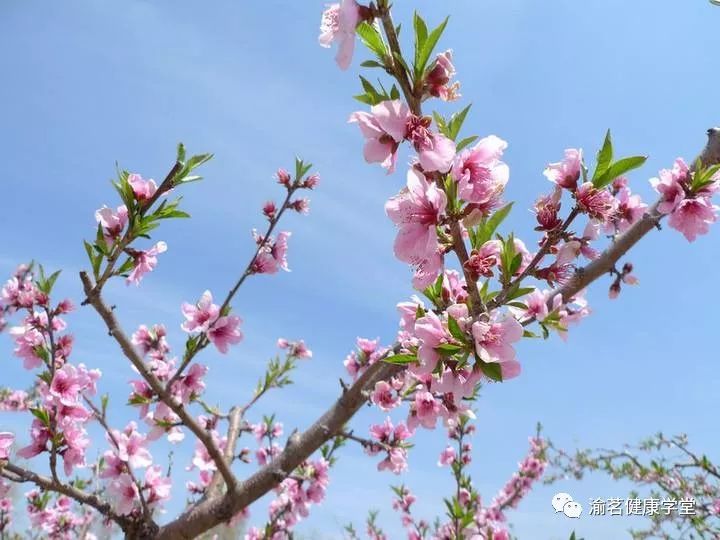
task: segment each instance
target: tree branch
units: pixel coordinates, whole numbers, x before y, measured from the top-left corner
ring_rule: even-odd
[[[552,306],[552,300],[556,295],[561,294],[564,302],[569,300],[595,280],[612,269],[621,257],[627,253],[638,241],[655,228],[664,215],[657,211],[659,200],[648,210],[642,218],[616,239],[610,247],[602,253],[600,257],[584,267],[579,269],[568,283],[554,290],[549,297],[549,305]],[[698,158],[704,167],[720,164],[720,127],[715,127],[708,130],[708,140],[707,144],[696,160],[690,165],[693,171]]]
[[[67,496],[82,504],[90,506],[100,513],[114,521],[124,530],[128,528],[130,521],[125,516],[121,516],[115,513],[108,502],[101,499],[96,495],[87,493],[79,489],[25,469],[11,463],[5,463],[0,469],[1,474],[13,482],[30,482],[45,490],[56,492]],[[9,471],[14,476],[12,478],[4,473]]]
[[[203,444],[220,471],[230,491],[236,486],[236,479],[219,450],[210,436],[184,407],[170,396],[162,384],[148,368],[120,326],[112,309],[104,303],[99,289],[93,287],[92,281],[87,272],[81,271],[80,276],[88,301],[104,321],[110,335],[119,345],[124,355],[133,365],[147,382],[155,394],[181,419],[183,423]]]
[[[260,498],[278,484],[278,479],[290,473],[335,435],[342,431],[343,427],[354,415],[367,400],[367,393],[377,382],[388,379],[404,368],[380,360],[369,367],[345,393],[317,420],[304,432],[291,439],[283,451],[269,464],[259,470],[233,490],[220,497],[212,497],[189,509],[175,520],[161,528],[157,538],[165,540],[190,539],[215,526],[230,519],[234,515]]]

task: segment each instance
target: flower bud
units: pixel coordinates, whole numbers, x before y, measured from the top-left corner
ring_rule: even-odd
[[[284,187],[289,187],[291,182],[291,177],[289,173],[284,169],[280,168],[277,171],[275,176],[279,184],[286,186]]]

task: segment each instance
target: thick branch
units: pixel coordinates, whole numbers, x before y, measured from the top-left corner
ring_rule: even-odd
[[[378,381],[387,380],[399,371],[402,367],[379,361],[367,369],[355,383],[311,426],[303,433],[291,438],[282,453],[268,465],[259,470],[236,488],[222,497],[211,498],[191,508],[174,521],[161,528],[158,538],[165,540],[190,539],[215,526],[230,519],[234,515],[257,500],[277,485],[279,478],[284,478],[341,430],[367,400],[368,393]]]
[[[619,259],[626,253],[643,237],[656,227],[663,215],[657,210],[658,202],[656,202],[646,213],[642,218],[616,239],[613,243],[600,257],[584,267],[578,270],[571,280],[566,284],[558,288],[550,295],[550,299],[554,298],[557,294],[561,294],[564,301],[568,301],[579,292],[601,276],[614,268]],[[708,143],[698,157],[704,167],[720,164],[720,127],[708,129]],[[691,168],[696,167],[693,161]]]

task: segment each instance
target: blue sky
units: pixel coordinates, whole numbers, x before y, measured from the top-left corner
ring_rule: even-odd
[[[324,2],[132,1],[117,3],[75,0],[66,2],[3,1],[0,11],[3,193],[0,217],[0,269],[5,276],[18,263],[35,257],[50,268],[65,268],[56,290],[79,299],[78,270],[86,265],[81,240],[94,234],[94,209],[117,203],[109,183],[116,160],[125,168],[160,179],[172,164],[176,142],[183,141],[192,152],[213,151],[217,157],[203,169],[207,180],[186,188],[184,205],[194,219],[166,224],[160,234],[170,248],[140,290],[116,283],[106,293],[128,330],[141,323],[166,323],[176,351],[182,346],[179,305],[209,288],[219,296],[227,290],[252,254],[251,227],[263,226],[259,210],[264,199],[281,196],[270,175],[279,166],[289,167],[296,153],[315,164],[324,181],[312,196],[310,217],[291,216],[283,225],[292,231],[289,274],[249,280],[234,305],[244,320],[245,341],[226,357],[207,353],[211,398],[226,407],[249,393],[280,336],[306,339],[316,356],[301,367],[292,391],[271,395],[254,413],[278,412],[288,429],[306,426],[337,395],[343,360],[357,335],[391,340],[397,327],[394,305],[411,294],[408,269],[392,257],[393,230],[382,204],[403,185],[403,170],[391,177],[363,162],[358,128],[346,124],[347,115],[362,106],[349,97],[357,91],[357,63],[345,74],[334,67],[333,53],[317,47],[317,29]],[[512,172],[506,198],[518,201],[507,225],[532,246],[530,205],[548,186],[541,170],[568,146],[582,146],[592,156],[609,126],[619,153],[649,153],[647,167],[631,176],[636,190],[650,199],[649,178],[679,155],[692,158],[705,142],[705,129],[720,122],[716,98],[720,75],[712,66],[712,52],[718,50],[720,11],[703,0],[609,0],[602,2],[499,0],[437,2],[397,2],[396,19],[407,27],[414,7],[436,24],[448,13],[452,19],[442,47],[453,47],[465,100],[475,103],[466,130],[479,135],[494,133],[510,142],[506,157]],[[516,468],[537,420],[560,446],[617,446],[657,431],[687,432],[696,448],[720,459],[718,432],[708,427],[708,414],[720,406],[716,352],[717,313],[714,271],[720,240],[717,229],[691,246],[675,230],[652,234],[629,256],[642,283],[613,302],[606,299],[608,282],[600,282],[589,296],[595,314],[563,341],[522,343],[523,377],[486,388],[479,403],[473,474],[488,499]],[[418,493],[418,513],[429,518],[441,512],[440,493],[451,486],[449,475],[434,464],[445,440],[439,432],[419,434],[409,474],[401,479],[374,472],[375,462],[353,448],[343,455],[333,476],[328,500],[300,528],[311,537],[337,538],[347,520],[361,521],[367,508],[379,508],[393,538],[399,534],[398,520],[389,507],[389,484],[403,481]],[[587,538],[620,538],[630,523],[623,518],[582,518],[573,524],[552,514],[548,500],[560,487],[580,500],[625,495],[626,487],[592,476],[583,482],[535,490],[512,515],[519,538],[566,539],[573,526]],[[74,360],[103,369],[103,390],[115,395],[111,421],[121,426],[131,417],[122,409],[131,370],[87,307],[68,318],[77,338]],[[2,340],[3,384],[22,387],[30,381],[6,338]],[[360,431],[382,417],[364,410],[352,424]],[[3,415],[0,428],[24,429],[20,418]],[[264,521],[266,506],[253,508],[253,523]],[[182,450],[174,456],[180,472],[188,457]]]

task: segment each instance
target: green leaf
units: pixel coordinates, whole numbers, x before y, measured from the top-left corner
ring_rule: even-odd
[[[425,22],[416,10],[413,19],[413,23],[415,35],[414,62],[415,66],[419,65],[420,56],[428,37],[428,29]]]
[[[443,116],[436,112],[433,112],[433,117],[440,133],[441,133],[449,138],[449,129],[447,121],[445,120]]]
[[[303,160],[296,156],[295,161],[295,179],[298,181],[303,178],[312,167],[312,163],[308,163],[306,164]]]
[[[186,150],[184,145],[181,141],[178,145],[177,150],[177,159],[176,157],[177,162],[183,163],[185,161],[186,155]]]
[[[454,344],[448,343],[444,343],[436,347],[436,351],[442,354],[447,355],[451,355],[461,351],[464,347]]]
[[[508,292],[507,297],[508,300],[514,300],[521,297],[531,293],[536,289],[533,287],[527,287],[521,288],[519,283],[512,287],[512,290]]]
[[[367,21],[364,21],[356,27],[356,31],[362,42],[374,53],[382,60],[386,54],[386,48],[381,35],[377,28],[373,25],[368,23]]]
[[[44,425],[49,427],[50,423],[48,412],[46,410],[37,408],[29,408],[30,412],[44,424]]]
[[[420,80],[424,73],[429,59],[445,29],[449,20],[448,16],[442,23],[429,34],[422,47],[415,61],[415,74],[416,80]]]
[[[466,118],[469,111],[473,104],[470,104],[458,113],[452,115],[450,120],[448,123],[448,137],[454,141],[455,141]]]
[[[630,157],[622,158],[611,165],[602,177],[593,182],[594,187],[599,189],[609,185],[612,181],[626,173],[642,166],[647,161],[647,156],[632,156]]]
[[[608,129],[602,148],[598,152],[596,169],[592,179],[594,185],[595,181],[603,176],[611,165],[613,157],[613,149],[610,129]]]
[[[399,365],[405,365],[413,363],[417,361],[417,358],[415,354],[398,354],[386,358],[384,361],[387,363]]]
[[[502,372],[500,364],[496,362],[486,362],[480,361],[480,366],[482,373],[492,380],[502,382]]]
[[[366,94],[361,94],[353,96],[354,99],[360,102],[371,106],[377,104],[377,101],[373,98],[369,96]]]
[[[478,248],[483,244],[491,239],[497,229],[510,213],[513,203],[509,203],[495,212],[491,217],[479,225],[477,230],[476,243],[473,247]]]
[[[381,93],[366,79],[364,77],[360,76],[362,86],[365,93],[354,97],[358,100],[366,104],[375,105],[389,98],[385,92]]]
[[[452,316],[448,316],[448,328],[452,336],[456,339],[462,342],[466,342],[467,338],[465,334],[460,327],[456,319],[455,320]]]
[[[720,165],[714,165],[704,168],[701,161],[699,158],[695,164],[695,169],[692,178],[690,189],[693,193],[696,193],[707,187],[715,182],[714,177],[720,170]]]
[[[196,168],[212,159],[215,155],[211,153],[205,153],[192,156],[187,162],[184,168],[184,173],[186,174]]]
[[[456,151],[458,152],[462,150],[474,142],[480,137],[477,136],[471,136],[463,139],[456,144]]]
[[[369,60],[361,63],[361,67],[372,68],[385,68],[385,66],[381,63],[377,61],[373,60]]]
[[[510,275],[515,275],[519,269],[522,263],[522,255],[521,253],[517,253],[512,259],[510,263],[509,272]]]
[[[61,272],[61,270],[58,270],[49,276],[46,281],[45,285],[46,289],[44,292],[49,295],[50,294],[55,283]]]

